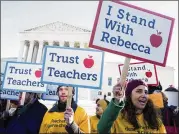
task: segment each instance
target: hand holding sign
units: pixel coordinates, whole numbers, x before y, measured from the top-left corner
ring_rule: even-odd
[[[65,112],[64,113],[64,117],[67,124],[68,125],[72,124],[74,120],[74,112],[72,108],[71,107],[67,107]]]
[[[115,100],[114,100],[116,104],[119,104],[122,99],[124,96],[124,91],[121,84],[119,83],[117,84],[113,87],[113,95]]]
[[[115,103],[117,103],[117,104],[121,102],[121,101],[124,96],[124,92],[126,88],[126,79],[130,63],[131,58],[125,58],[124,66],[122,70],[122,72],[119,83],[116,83],[118,84],[114,86],[113,90],[113,94],[115,99]]]

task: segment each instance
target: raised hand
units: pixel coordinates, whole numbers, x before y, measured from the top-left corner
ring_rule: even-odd
[[[121,85],[123,84],[120,83],[116,84],[113,88],[113,96],[115,100],[114,99],[115,103],[119,104],[123,99],[124,97],[124,93],[126,86],[126,82],[123,86]]]

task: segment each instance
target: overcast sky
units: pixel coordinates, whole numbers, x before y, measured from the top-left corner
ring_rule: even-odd
[[[19,48],[19,43],[18,32],[34,27],[58,21],[63,22],[77,26],[80,26],[87,29],[92,30],[98,4],[98,1],[83,1],[85,2],[79,1],[1,1],[1,57],[17,57]],[[175,73],[175,85],[178,85],[178,2],[176,1],[129,1],[131,2],[125,1],[127,2],[153,11],[175,18],[175,23],[171,42],[170,49],[168,56],[167,65],[175,68],[176,72]],[[124,61],[123,57],[119,58],[112,54],[109,54],[107,58],[108,61]]]

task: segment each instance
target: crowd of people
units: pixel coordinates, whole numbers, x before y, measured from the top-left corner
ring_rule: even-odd
[[[6,109],[7,101],[2,99],[0,101],[0,133],[5,134],[34,134],[57,133],[67,133],[71,134],[78,133],[76,134],[87,133],[170,133],[169,126],[175,128],[176,133],[178,133],[179,123],[178,119],[179,119],[178,106],[168,106],[168,99],[166,95],[162,91],[162,87],[159,83],[159,86],[149,86],[145,84],[142,80],[133,80],[122,86],[120,82],[113,87],[113,97],[110,102],[106,99],[105,95],[103,99],[96,99],[96,114],[92,116],[88,115],[84,108],[80,107],[72,98],[71,106],[69,107],[66,106],[68,93],[68,86],[59,85],[57,89],[57,93],[59,100],[48,110],[46,106],[39,102],[39,96],[35,93],[26,93],[24,105],[20,105],[20,101],[11,101],[9,110]],[[153,102],[148,96],[151,94],[155,93],[155,90],[162,94],[163,101],[164,107],[158,109]],[[73,88],[73,95],[75,94],[75,90]]]

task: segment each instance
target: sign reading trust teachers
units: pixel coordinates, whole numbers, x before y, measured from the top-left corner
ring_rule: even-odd
[[[52,84],[56,85],[57,84],[61,84],[71,86],[81,87],[88,88],[101,89],[102,81],[103,68],[104,56],[104,52],[98,50],[73,48],[60,47],[50,46],[46,46],[45,48],[43,64],[42,71],[42,77],[41,79],[43,83]]]
[[[36,64],[24,62],[14,62],[8,61],[6,64],[6,66],[5,71],[3,84],[2,88],[3,88],[2,90],[8,89],[11,90],[16,90],[18,91],[40,93],[46,92],[46,84],[41,83],[40,79],[41,77],[41,71],[42,65],[40,64]]]
[[[174,19],[170,17],[141,8],[119,1],[104,1],[100,0],[93,28],[89,46],[91,47],[109,52],[127,57],[143,61],[161,66],[165,66],[168,54],[171,37],[174,24]]]

